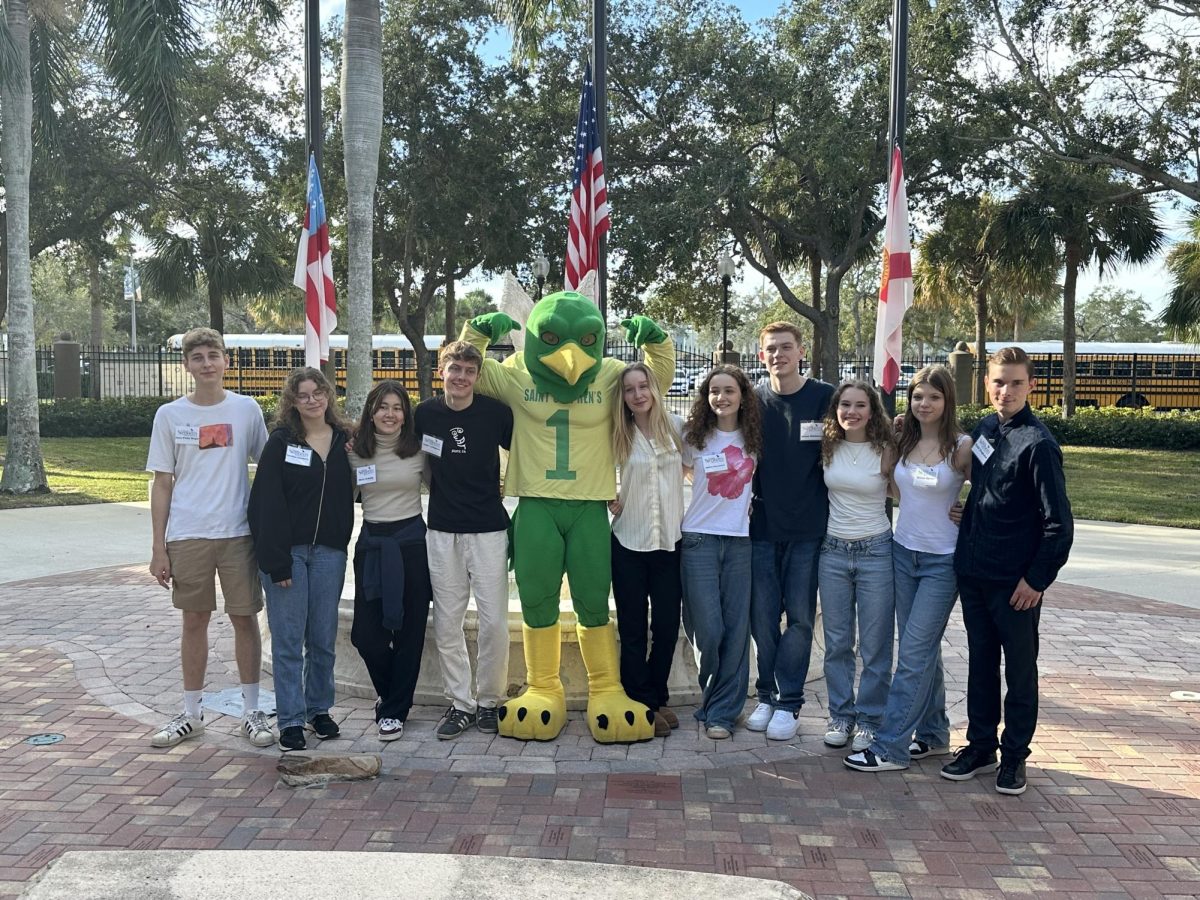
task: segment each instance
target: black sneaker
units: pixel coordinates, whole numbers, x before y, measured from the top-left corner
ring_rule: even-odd
[[[308,725],[315,733],[319,739],[324,740],[338,738],[340,735],[340,728],[334,719],[327,713],[320,713],[315,716]]]
[[[306,743],[303,726],[290,726],[280,730],[278,744],[281,750],[285,751],[298,751],[306,749]]]
[[[477,712],[476,721],[476,726],[480,732],[492,734],[498,733],[498,707],[480,707]]]
[[[974,778],[977,774],[994,772],[998,768],[995,751],[986,751],[976,747],[969,745],[958,750],[953,761],[944,766],[940,771],[942,777],[955,781],[965,781]]]
[[[1027,786],[1026,777],[1026,765],[1024,761],[1003,760],[1000,765],[996,781],[996,789],[998,793],[1012,795],[1019,795],[1025,792]]]
[[[475,713],[467,712],[454,707],[450,707],[440,722],[436,730],[436,734],[439,740],[450,740],[456,738],[464,733],[466,729],[475,723],[476,719]]]

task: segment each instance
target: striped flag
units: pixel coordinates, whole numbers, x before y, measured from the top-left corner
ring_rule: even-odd
[[[913,292],[910,233],[902,156],[899,146],[895,146],[893,155],[888,200],[883,257],[883,271],[877,316],[874,358],[874,380],[887,393],[893,392],[899,379],[902,348],[902,322],[906,311],[912,304]]]
[[[594,92],[590,64],[585,71],[576,136],[576,155],[573,178],[565,271],[565,287],[569,290],[576,290],[586,274],[597,268],[600,236],[609,230],[610,224],[602,151],[598,140]]]
[[[305,222],[300,238],[294,275],[294,284],[306,293],[305,365],[316,368],[329,359],[329,336],[337,325],[335,288],[333,283],[328,224],[324,200],[314,155],[310,155]]]

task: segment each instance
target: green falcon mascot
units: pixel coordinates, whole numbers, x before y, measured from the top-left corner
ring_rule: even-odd
[[[500,734],[523,740],[553,740],[566,724],[565,694],[560,677],[559,599],[564,571],[568,579],[577,620],[578,641],[589,679],[587,722],[595,740],[602,743],[642,741],[654,737],[653,713],[627,696],[620,683],[615,630],[609,618],[610,542],[607,502],[615,497],[615,470],[612,446],[612,409],[624,363],[604,357],[605,323],[596,305],[582,293],[562,292],[547,296],[534,306],[527,321],[524,350],[501,363],[485,358],[477,389],[510,405],[515,417],[505,492],[520,499],[512,520],[515,578],[522,607],[528,690],[500,707]],[[629,341],[641,348],[664,394],[674,377],[675,350],[666,333],[648,317],[636,316],[623,322]],[[469,320],[460,336],[483,351],[489,343],[500,340],[520,325],[504,313],[492,313]]]

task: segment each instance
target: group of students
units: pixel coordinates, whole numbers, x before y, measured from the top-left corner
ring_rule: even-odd
[[[769,379],[754,388],[739,367],[718,364],[704,379],[686,421],[666,410],[654,373],[641,362],[626,367],[613,406],[613,448],[620,476],[612,513],[612,587],[620,639],[620,675],[626,694],[653,710],[657,736],[678,726],[666,687],[681,624],[695,650],[702,698],[695,714],[710,739],[728,739],[738,722],[777,741],[795,737],[805,693],[820,589],[830,719],[824,743],[851,749],[846,766],[875,773],[906,768],[910,760],[950,753],[940,645],[956,596],[961,596],[969,644],[968,743],[941,772],[956,781],[999,769],[997,791],[1020,794],[1037,712],[1037,645],[1041,595],[1067,558],[1073,530],[1057,444],[1028,408],[1033,366],[1019,348],[1006,348],[988,359],[988,394],[995,411],[967,437],[957,423],[953,379],[944,367],[926,367],[910,381],[905,414],[893,423],[870,383],[849,380],[836,387],[801,375],[801,332],[780,321],[762,330],[759,355]],[[222,389],[226,352],[219,334],[200,327],[183,338],[184,364],[195,381],[195,391],[159,409],[146,468],[154,472],[152,572],[182,610],[183,711],[152,736],[154,746],[170,746],[204,731],[201,697],[216,573],[233,627],[244,707],[243,734],[258,747],[277,740],[258,704],[260,649],[255,617],[264,591],[273,651],[279,746],[304,749],[306,728],[323,740],[340,732],[329,711],[334,701],[334,644],[356,496],[365,519],[354,553],[355,596],[352,638],[375,687],[379,739],[399,739],[412,704],[430,606],[449,708],[437,726],[438,738],[453,739],[472,726],[494,733],[508,684],[507,516],[500,495],[499,450],[512,442],[512,413],[504,403],[474,393],[483,358],[468,342],[450,342],[439,354],[445,394],[412,408],[402,384],[376,383],[355,428],[341,418],[330,382],[315,368],[298,369],[284,384],[274,431],[268,436],[256,402]],[[472,593],[480,621],[474,685],[462,626]],[[757,658],[756,706],[744,720],[752,639]],[[1003,737],[999,738],[1001,652],[1008,686]],[[421,514],[421,482],[430,484],[428,527]],[[895,532],[888,515],[888,497],[900,504]],[[967,478],[973,484],[964,508],[958,497]],[[252,488],[244,464],[259,461]],[[684,477],[693,485],[685,509]]]
[[[335,698],[335,643],[356,499],[362,503],[363,524],[354,550],[354,604],[351,641],[365,664],[378,698],[374,713],[380,741],[400,739],[413,702],[431,604],[443,681],[452,703],[436,729],[439,739],[455,738],[471,725],[496,733],[497,709],[507,694],[508,646],[507,514],[500,498],[499,448],[510,446],[513,419],[507,406],[472,390],[483,361],[477,348],[455,341],[440,351],[445,394],[412,408],[405,387],[391,379],[374,384],[356,425],[342,418],[332,385],[318,369],[299,368],[286,379],[272,432],[268,435],[257,402],[222,389],[226,352],[219,333],[198,327],[183,338],[184,365],[195,380],[194,392],[162,407],[156,415],[147,468],[155,473],[152,501],[154,540],[151,570],[182,612],[183,710],[151,736],[153,746],[167,747],[204,732],[202,698],[209,618],[215,607],[214,572],[219,579],[234,631],[244,710],[242,732],[257,747],[277,741],[283,751],[306,749],[306,730],[322,740],[337,737],[341,729],[329,713]],[[278,737],[259,708],[260,641],[256,620],[264,595],[271,637]],[[478,662],[474,685],[463,626],[468,600],[474,594],[479,617]],[[422,513],[422,482],[430,486],[428,526]],[[258,461],[252,487],[246,461]],[[192,564],[193,544],[207,555]]]
[[[619,497],[613,501],[613,590],[621,638],[621,675],[627,691],[667,721],[666,684],[680,620],[696,654],[703,697],[695,714],[711,740],[727,739],[739,722],[773,740],[791,740],[797,733],[808,673],[819,592],[825,643],[824,669],[830,718],[823,741],[832,748],[850,746],[846,767],[873,773],[906,769],[913,759],[950,754],[940,644],[956,598],[961,596],[969,644],[968,743],[940,773],[955,781],[998,770],[997,791],[1021,794],[1037,713],[1037,648],[1041,596],[1066,560],[1074,533],[1059,448],[1026,404],[1033,382],[1032,364],[1020,348],[1005,348],[988,359],[988,396],[995,410],[968,436],[958,427],[953,377],[944,366],[928,366],[911,378],[904,415],[889,418],[873,385],[856,379],[834,386],[801,375],[801,332],[789,322],[764,327],[759,354],[769,378],[755,388],[736,366],[718,365],[705,377],[686,421],[666,411],[653,377],[639,364],[625,370],[613,445],[621,473]],[[757,656],[756,706],[745,718],[751,640]],[[1001,653],[1006,667],[1005,732],[999,738]],[[683,477],[692,480],[691,501],[683,510]],[[900,507],[894,532],[888,512],[889,497]],[[973,486],[964,507],[958,496],[969,478]],[[647,649],[647,599],[651,618]]]

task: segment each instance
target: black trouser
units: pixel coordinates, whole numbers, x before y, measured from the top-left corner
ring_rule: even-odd
[[[622,685],[630,698],[656,710],[669,701],[667,684],[680,629],[682,594],[679,544],[671,551],[656,550],[643,552],[627,550],[613,534],[611,544],[612,585],[620,643],[620,670]],[[650,616],[648,653],[647,612]]]
[[[1015,611],[1008,603],[1017,584],[977,580],[959,577],[958,584],[969,648],[968,707],[968,744],[991,752],[998,747],[1005,758],[1023,760],[1028,756],[1037,721],[1038,707],[1038,675],[1037,664],[1041,603],[1025,611]],[[998,742],[997,734],[1001,718],[1000,664],[1002,651],[1007,692],[1004,701],[1004,732]]]
[[[354,560],[356,584],[351,642],[364,661],[379,699],[376,709],[376,722],[387,717],[405,721],[411,708],[421,665],[426,626],[432,595],[425,543],[421,541],[400,546],[404,567],[403,625],[398,631],[384,628],[382,600],[366,600],[362,591],[363,579],[361,555],[357,546]],[[364,523],[363,528],[373,535],[390,533],[407,523]]]

